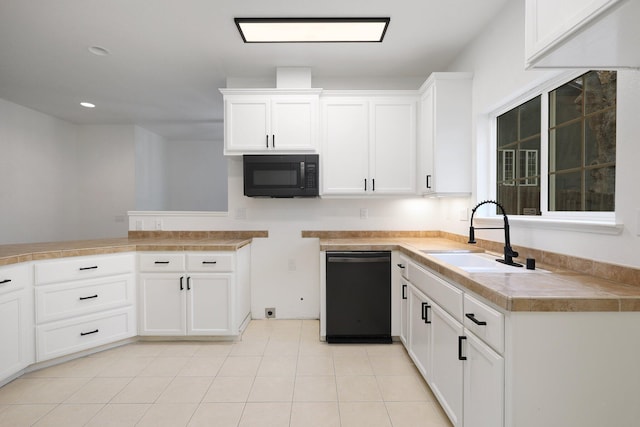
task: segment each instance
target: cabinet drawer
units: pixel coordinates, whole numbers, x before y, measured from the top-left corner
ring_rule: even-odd
[[[409,277],[411,277],[411,282],[426,295],[437,303],[458,321],[462,323],[463,301],[463,292],[456,287],[446,282],[421,266],[410,262],[409,267]]]
[[[25,288],[23,287],[29,283],[29,264],[18,264],[4,267],[0,267],[0,295],[6,293]]]
[[[409,266],[410,262],[407,258],[403,256],[399,256],[398,261],[399,259],[399,261],[396,265],[402,277],[407,280],[410,280],[409,275]]]
[[[133,304],[134,294],[132,274],[110,278],[96,279],[95,280],[43,286],[36,288],[35,296],[36,300],[36,322],[41,323],[73,316],[83,315]]]
[[[471,296],[465,293],[464,298],[464,326],[500,354],[504,352],[504,315],[486,304]],[[487,324],[477,324],[483,322]]]
[[[228,253],[219,253],[211,252],[213,253],[193,254],[187,254],[187,271],[208,272],[229,272],[234,270],[234,254]]]
[[[179,272],[185,270],[185,258],[183,253],[177,252],[179,253],[155,253],[139,254],[139,263],[140,271],[149,272]]]
[[[66,258],[61,260],[45,261],[35,263],[35,285],[50,283],[63,282],[82,279],[129,273],[133,271],[134,267],[134,254],[121,254],[117,255],[106,255],[83,257]]]
[[[128,308],[116,310],[74,319],[60,321],[38,326],[36,330],[37,354],[37,360],[41,361],[102,345],[122,339],[134,336],[136,332],[134,310],[132,306]]]

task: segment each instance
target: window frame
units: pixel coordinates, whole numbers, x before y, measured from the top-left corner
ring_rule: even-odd
[[[539,162],[540,166],[540,209],[541,215],[523,215],[509,214],[509,219],[513,218],[517,222],[544,223],[550,221],[603,224],[614,224],[618,229],[621,225],[616,224],[616,210],[609,212],[571,211],[549,211],[549,93],[570,81],[592,70],[593,69],[582,69],[561,72],[555,76],[537,84],[532,88],[512,97],[509,101],[496,108],[488,114],[490,135],[488,147],[490,151],[489,159],[490,159],[487,190],[486,197],[479,196],[478,200],[490,199],[497,200],[497,136],[497,118],[503,114],[539,96],[541,97],[540,114],[541,125]],[[486,218],[498,218],[495,212],[484,209],[482,216]]]

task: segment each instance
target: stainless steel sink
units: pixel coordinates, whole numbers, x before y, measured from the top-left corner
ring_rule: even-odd
[[[438,260],[456,267],[470,273],[520,273],[543,272],[549,271],[541,269],[529,270],[524,267],[518,267],[502,264],[496,261],[497,257],[483,253],[459,252],[436,253],[423,251],[428,255]]]

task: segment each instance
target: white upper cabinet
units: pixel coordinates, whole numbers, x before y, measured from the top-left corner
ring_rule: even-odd
[[[318,143],[318,107],[320,90],[312,89],[307,90],[249,89],[220,89],[224,96],[225,155],[241,155],[247,153],[256,154],[274,152],[284,153],[309,152],[316,152]]]
[[[421,88],[418,141],[417,151],[419,160],[418,189],[421,194],[442,196],[451,195],[468,195],[471,191],[471,103],[472,75],[468,73],[433,73],[426,81]]]
[[[637,21],[640,16],[640,2],[636,0],[526,0],[525,19],[525,64],[527,68],[635,68],[640,66],[640,28]]]
[[[322,127],[322,195],[366,196],[415,194],[415,151],[416,129],[416,105],[417,97],[413,91],[409,94],[390,93],[389,95],[353,93],[346,94],[336,91],[323,95],[321,103]]]

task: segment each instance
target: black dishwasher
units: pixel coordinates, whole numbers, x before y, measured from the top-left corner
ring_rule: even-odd
[[[328,343],[391,343],[391,251],[351,251],[345,252],[327,251],[326,256],[326,338]]]

